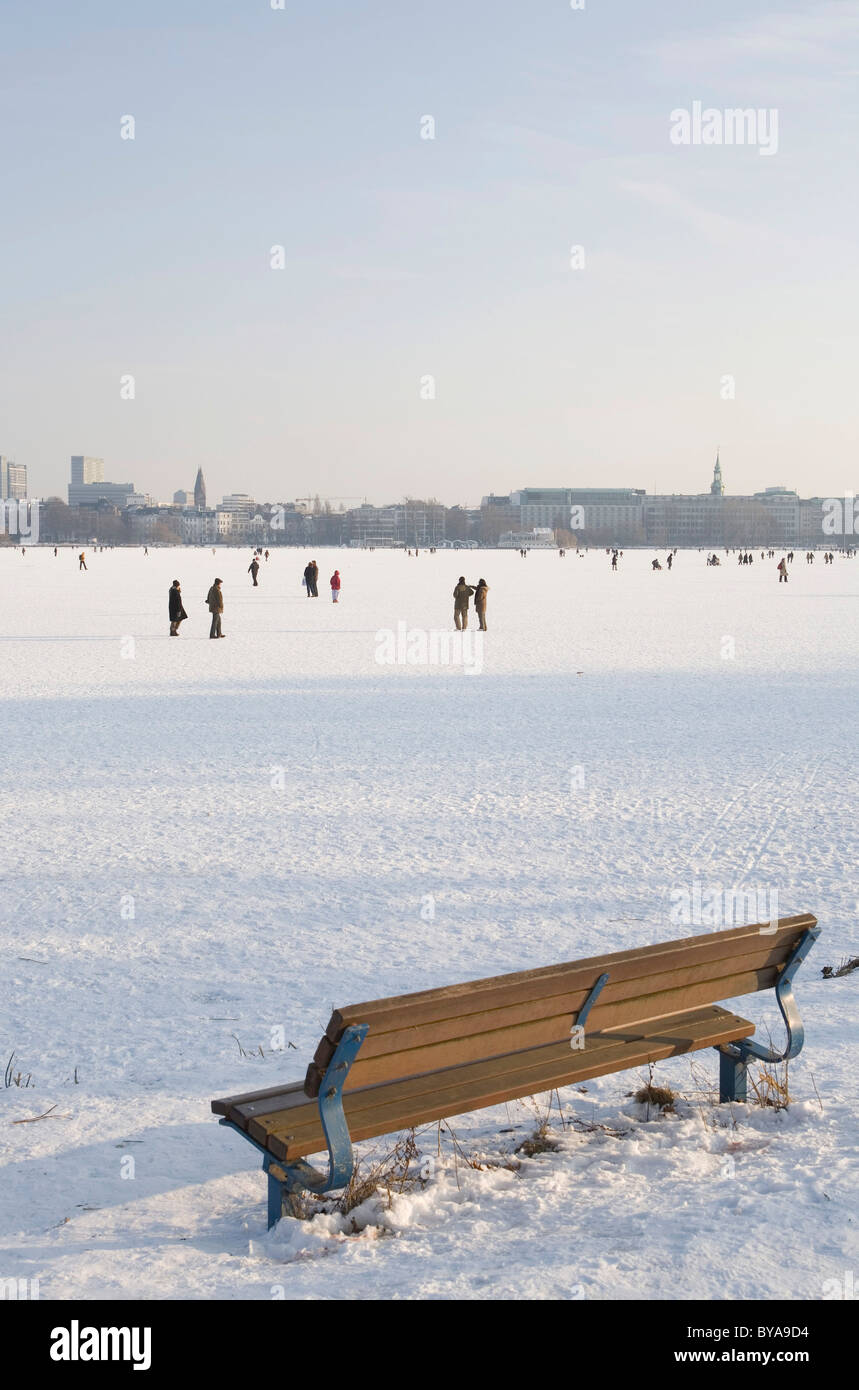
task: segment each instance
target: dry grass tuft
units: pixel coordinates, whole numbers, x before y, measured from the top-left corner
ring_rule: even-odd
[[[779,1063],[761,1063],[756,1074],[749,1067],[748,1074],[748,1099],[750,1104],[782,1111],[789,1107],[791,1100],[788,1083],[788,1062]]]
[[[557,1140],[550,1132],[547,1118],[538,1124],[529,1136],[517,1147],[516,1152],[530,1158],[546,1152],[557,1152],[559,1147]]]
[[[395,1194],[425,1185],[429,1175],[427,1164],[419,1149],[413,1128],[398,1139],[392,1149],[380,1157],[371,1154],[357,1160],[348,1185],[336,1196],[315,1194],[306,1190],[297,1190],[285,1199],[284,1212],[299,1220],[309,1220],[319,1212],[334,1213],[347,1216],[373,1197],[384,1197],[384,1206],[389,1209]]]
[[[677,1095],[669,1088],[656,1086],[649,1082],[634,1093],[634,1100],[640,1104],[660,1110],[674,1112]]]
[[[29,1073],[25,1076],[22,1070],[15,1070],[14,1065],[15,1052],[10,1055],[4,1074],[4,1085],[7,1089],[13,1086],[17,1087],[26,1088],[32,1086],[32,1073]]]
[[[650,1063],[648,1081],[632,1094],[635,1101],[647,1107],[648,1113],[651,1106],[660,1113],[669,1112],[673,1113],[675,1109],[675,1103],[678,1097],[670,1088],[656,1085],[654,1081],[654,1065]]]
[[[368,1164],[356,1163],[350,1182],[334,1203],[334,1210],[346,1215],[373,1197],[384,1193],[386,1208],[390,1208],[394,1194],[425,1184],[428,1175],[415,1136],[415,1130],[411,1129],[397,1141],[392,1149],[380,1159]]]

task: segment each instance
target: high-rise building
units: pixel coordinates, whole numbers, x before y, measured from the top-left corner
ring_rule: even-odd
[[[81,484],[100,483],[104,482],[104,459],[87,456],[71,456],[71,468],[70,483],[75,484]]]
[[[198,468],[198,472],[196,478],[194,488],[194,505],[199,509],[206,509],[206,488],[202,468]]]
[[[16,465],[14,461],[5,456],[0,456],[0,498],[7,499],[26,499],[28,495],[27,465]]]
[[[106,502],[121,508],[127,505],[127,499],[133,496],[136,490],[133,483],[119,483],[104,482],[102,483],[80,484],[69,483],[68,488],[68,504],[72,507],[92,506],[96,507],[101,503]]]
[[[173,501],[174,505],[186,506],[192,504],[193,500],[192,494],[186,490],[177,490],[173,496]]]

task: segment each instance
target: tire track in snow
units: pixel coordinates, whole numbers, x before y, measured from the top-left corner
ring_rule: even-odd
[[[740,804],[740,811],[749,809],[747,804],[749,796],[769,777],[784,759],[785,754],[779,752],[757,780],[749,786],[743,788],[730,800],[719,814],[710,829],[704,833],[689,853],[688,861],[694,860],[708,840],[712,840],[710,849],[704,859],[704,863],[710,862],[721,843],[716,837],[716,833],[724,823],[729,826],[735,825],[740,818],[740,813],[726,820],[732,810]]]
[[[796,798],[804,796],[817,776],[822,758],[822,754],[818,754],[810,760],[803,771],[801,785],[798,790],[790,794],[785,790],[763,837],[749,856],[741,878],[735,887],[742,890],[750,874],[757,868],[772,838],[778,824],[793,804]]]

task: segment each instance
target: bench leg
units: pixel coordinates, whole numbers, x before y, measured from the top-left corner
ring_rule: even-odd
[[[747,1098],[747,1064],[745,1059],[733,1055],[726,1051],[719,1049],[720,1069],[719,1074],[720,1096],[720,1103],[733,1101],[738,1102],[745,1102]]]
[[[267,1224],[269,1230],[280,1220],[283,1213],[283,1198],[284,1190],[283,1184],[268,1172],[267,1176],[268,1190],[268,1201]]]

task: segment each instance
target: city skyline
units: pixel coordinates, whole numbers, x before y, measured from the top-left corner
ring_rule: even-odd
[[[832,164],[852,167],[852,125],[843,115],[852,96],[859,4],[786,1],[752,16],[742,0],[726,0],[715,16],[669,0],[656,11],[631,4],[526,8],[510,0],[438,1],[430,25],[379,4],[241,8],[216,0],[177,28],[173,6],[154,0],[143,16],[92,0],[86,22],[56,0],[15,8],[3,19],[7,67],[6,210],[0,240],[7,275],[0,293],[6,331],[0,351],[0,406],[8,454],[27,464],[42,496],[61,493],[68,438],[113,461],[113,476],[140,478],[165,498],[203,467],[212,496],[251,476],[260,495],[330,495],[477,497],[536,473],[550,485],[616,483],[663,493],[693,491],[702,460],[718,441],[738,492],[781,483],[807,494],[843,492],[854,454],[855,180],[831,178]],[[706,143],[708,110],[764,112],[758,143]],[[695,116],[689,144],[677,143],[677,111]]]
[[[541,486],[574,491],[628,489],[656,496],[697,496],[717,491],[730,497],[753,496],[779,491],[792,492],[805,497],[839,497],[852,490],[848,484],[839,491],[819,489],[813,492],[804,491],[784,481],[753,482],[746,490],[729,489],[724,485],[720,451],[717,447],[712,480],[706,486],[690,487],[682,492],[638,486],[641,481],[625,484],[610,476],[598,483],[592,481],[551,483],[541,479]],[[62,499],[64,491],[69,496],[69,482],[74,486],[104,484],[106,488],[124,486],[133,491],[131,484],[117,484],[116,479],[105,476],[105,458],[89,455],[71,455],[65,483],[56,491],[18,488],[16,496],[40,496],[43,501],[51,497]],[[245,495],[261,502],[304,502],[339,503],[337,510],[351,510],[343,505],[344,500],[375,505],[388,505],[418,497],[415,493],[402,492],[395,498],[388,493],[382,498],[372,498],[369,491],[346,499],[315,492],[310,496],[301,497],[287,493],[263,495],[256,488],[247,494],[238,494],[226,485],[220,492],[222,499],[230,496]],[[151,500],[147,505],[169,506],[177,504],[177,493],[185,494],[189,500],[182,504],[206,508],[207,487],[202,465],[197,468],[193,487],[176,487],[169,482],[165,491],[172,494],[172,500],[149,491],[144,494]],[[447,507],[476,507],[488,497],[500,491],[496,486],[481,494],[480,499],[459,497],[443,498],[429,491],[423,498]],[[6,495],[1,489],[11,467],[28,479],[27,465],[19,465],[7,455],[0,455],[0,496]],[[516,493],[520,488],[512,486],[507,489],[508,494]]]
[[[44,541],[66,541],[94,535],[111,543],[256,544],[344,545],[367,547],[459,545],[537,548],[589,545],[718,546],[831,544],[836,536],[850,550],[859,531],[859,507],[853,490],[840,497],[804,496],[778,484],[747,494],[728,492],[717,453],[708,490],[657,495],[639,487],[527,487],[483,496],[479,508],[458,503],[450,507],[434,498],[406,498],[379,506],[365,501],[358,507],[331,507],[329,498],[263,499],[242,491],[224,495],[217,504],[208,505],[203,469],[198,469],[194,490],[177,489],[168,503],[137,490],[133,482],[120,483],[104,478],[104,459],[72,455],[66,503],[53,497],[38,505]],[[20,489],[9,497],[25,496],[26,473],[0,455],[0,497],[6,477]],[[9,512],[11,522],[18,514],[17,501]]]

